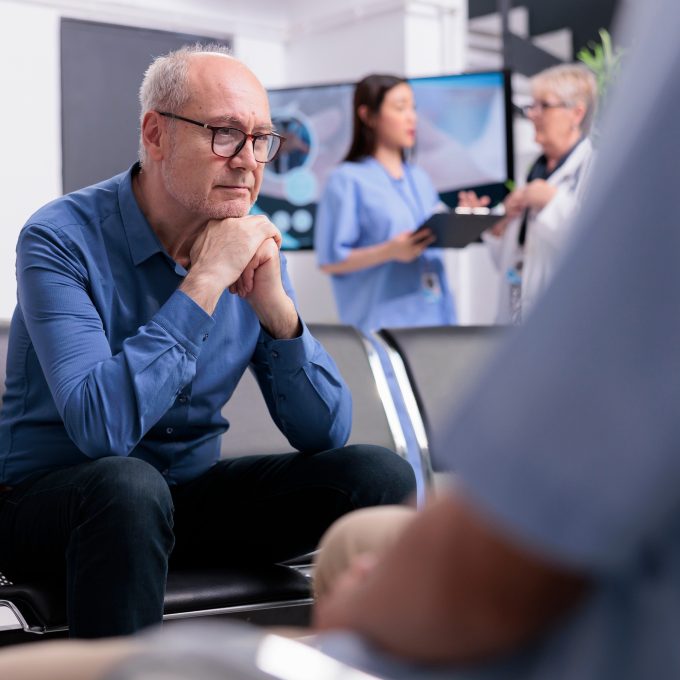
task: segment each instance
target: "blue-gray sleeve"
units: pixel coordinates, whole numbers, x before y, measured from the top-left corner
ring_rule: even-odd
[[[336,263],[346,260],[352,249],[356,247],[361,235],[361,230],[358,209],[359,209],[356,183],[348,173],[339,168],[331,174],[318,204],[315,222],[315,249],[319,265]]]
[[[17,279],[19,304],[41,367],[69,437],[83,453],[93,458],[112,455],[128,455],[151,427],[164,415],[182,387],[192,380],[204,338],[215,321],[182,291],[176,291],[150,320],[124,342],[120,353],[113,355],[99,315],[89,295],[87,274],[64,235],[50,225],[33,224],[25,227],[20,236],[17,248]]]
[[[333,360],[320,343],[311,334],[303,321],[300,337],[284,340],[274,339],[262,328],[251,365],[274,422],[295,449],[302,451],[320,451],[343,446],[349,437],[352,421],[352,402],[350,392]],[[284,287],[293,300],[295,299],[284,259],[282,255],[282,274]]]
[[[680,223],[671,199],[677,194],[680,135],[677,113],[680,102],[680,52],[677,41],[660,42],[648,36],[639,39],[639,45],[658,44],[658,49],[636,54],[610,106],[611,116],[603,121],[604,136],[578,226],[580,234],[552,286],[522,330],[508,341],[448,430],[449,466],[457,471],[472,502],[518,539],[564,562],[595,572],[619,568],[663,532],[680,510]],[[680,12],[665,1],[668,12]]]

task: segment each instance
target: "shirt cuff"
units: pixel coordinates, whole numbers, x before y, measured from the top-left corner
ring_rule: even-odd
[[[214,319],[191,298],[182,291],[176,290],[156,314],[153,319],[157,323],[171,335],[193,355],[198,356],[215,323]]]
[[[284,370],[296,370],[301,366],[311,362],[316,352],[316,342],[304,322],[300,320],[302,331],[298,337],[290,339],[274,339],[263,327],[260,331],[256,351],[260,359],[266,361],[273,369]]]

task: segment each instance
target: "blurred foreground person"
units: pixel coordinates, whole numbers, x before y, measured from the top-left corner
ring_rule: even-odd
[[[638,52],[622,82],[603,142],[601,162],[580,220],[581,236],[546,296],[527,323],[501,351],[450,426],[451,468],[457,470],[457,486],[418,515],[372,565],[337,582],[318,606],[315,646],[331,656],[382,679],[640,680],[680,677],[680,455],[680,419],[676,416],[680,395],[680,231],[677,216],[649,196],[674,194],[680,150],[680,78],[680,44],[674,39],[680,26],[680,8],[674,0],[656,0],[638,9]],[[190,668],[183,676],[170,671],[162,677],[242,678],[301,677],[331,677],[329,670],[294,651],[306,645],[253,632],[246,642],[226,627],[223,646],[197,626],[194,633],[169,631],[147,639],[135,638],[146,650],[121,662],[109,680],[153,678],[149,669]],[[289,664],[285,671],[269,672],[274,651]],[[496,414],[494,427],[488,427],[488,412]],[[33,657],[24,652],[26,670]]]

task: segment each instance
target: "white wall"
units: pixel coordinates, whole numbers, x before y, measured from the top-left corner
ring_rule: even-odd
[[[286,64],[286,49],[284,44],[281,40],[264,39],[247,35],[234,35],[233,40],[233,52],[241,59],[257,74],[265,87],[270,88],[284,87],[288,84]]]
[[[408,2],[405,17],[405,38],[404,42],[405,62],[405,74],[409,76],[418,76],[437,75],[463,71],[465,67],[468,17],[467,0],[432,0],[428,1]]]
[[[404,73],[404,24],[403,11],[387,10],[370,16],[355,17],[351,14],[339,18],[337,23],[324,29],[323,25],[298,35],[293,27],[287,47],[287,67],[291,84],[311,84],[329,82],[339,82],[356,80],[373,71]]]
[[[33,211],[61,194],[61,139],[58,54],[59,16],[54,9],[3,1],[0,6],[0,90],[3,94],[0,110],[0,149],[2,156],[0,167],[0,186],[3,190],[0,205],[0,318],[10,318],[15,305],[15,245],[20,228]]]

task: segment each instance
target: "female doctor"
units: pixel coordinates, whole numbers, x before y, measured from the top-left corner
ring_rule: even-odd
[[[322,270],[331,275],[338,311],[343,323],[352,324],[367,332],[383,327],[455,324],[454,302],[446,280],[441,254],[435,249],[426,249],[435,238],[429,230],[415,231],[437,208],[439,197],[427,175],[420,169],[405,160],[406,152],[414,147],[416,136],[416,114],[412,89],[404,79],[387,75],[370,75],[361,80],[355,87],[353,111],[353,139],[345,161],[331,173],[317,209],[315,241],[318,262]]]
[[[584,65],[564,64],[545,70],[533,77],[531,83],[533,102],[524,109],[535,128],[535,139],[544,152],[531,167],[525,186],[512,192],[505,200],[505,217],[482,236],[501,274],[497,323],[518,323],[545,289],[555,270],[571,230],[571,219],[580,202],[593,152],[591,143],[587,136],[596,110],[597,86],[595,77]],[[460,192],[458,204],[462,207],[488,206],[488,197],[479,198],[472,192]]]

